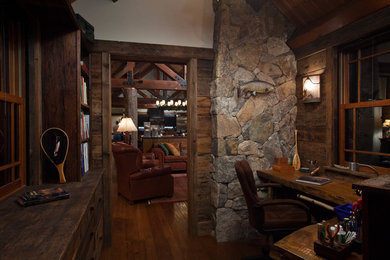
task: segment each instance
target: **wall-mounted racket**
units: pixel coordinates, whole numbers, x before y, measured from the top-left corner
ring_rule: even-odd
[[[56,167],[58,171],[60,183],[65,183],[66,181],[63,168],[64,168],[64,164],[68,153],[69,143],[69,139],[66,133],[62,129],[58,128],[50,128],[45,130],[41,136],[40,144],[43,151],[48,158]]]

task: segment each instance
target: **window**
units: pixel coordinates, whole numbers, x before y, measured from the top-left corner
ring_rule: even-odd
[[[382,33],[373,37],[351,44],[343,49],[340,54],[340,62],[341,66],[340,75],[340,106],[339,110],[340,126],[340,163],[347,162],[357,162],[390,168],[390,33]]]
[[[25,185],[25,114],[25,47],[23,27],[20,22],[0,22],[0,199]]]

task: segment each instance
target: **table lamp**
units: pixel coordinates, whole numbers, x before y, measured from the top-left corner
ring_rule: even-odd
[[[130,144],[130,139],[129,132],[136,132],[137,130],[137,129],[132,119],[128,117],[124,117],[119,124],[118,130],[117,131],[121,132],[125,132],[124,139],[127,144]]]

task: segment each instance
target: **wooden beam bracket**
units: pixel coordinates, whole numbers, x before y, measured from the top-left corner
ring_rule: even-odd
[[[123,82],[123,85],[128,86],[135,86],[137,84],[141,84],[144,82],[141,80],[134,81],[133,78],[132,72],[130,69],[128,72],[128,80]]]

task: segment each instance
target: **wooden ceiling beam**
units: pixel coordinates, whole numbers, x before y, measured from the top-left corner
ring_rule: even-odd
[[[174,71],[166,65],[161,63],[155,63],[156,66],[167,75],[174,80],[176,80],[181,86],[185,87],[187,85],[185,80],[179,75]]]
[[[137,88],[137,93],[141,95],[141,96],[145,98],[149,98],[145,93],[138,89]]]
[[[118,79],[112,78],[111,81],[112,88],[133,88],[137,89],[154,90],[154,89],[159,90],[165,90],[182,91],[186,91],[186,89],[181,87],[179,83],[176,81],[152,80],[144,80],[140,81],[138,80],[134,80],[134,82],[143,82],[138,84],[134,86],[129,86],[122,84],[127,81],[123,80],[125,79]]]
[[[124,63],[120,70],[113,75],[112,77],[115,78],[120,78],[126,74],[129,70],[131,67],[131,66],[130,62],[125,62],[127,63]]]
[[[324,17],[317,20],[316,22],[302,30],[298,31],[287,43],[293,50],[300,48],[314,41],[320,37],[326,35],[367,16],[389,5],[389,1],[387,0],[370,1],[366,0],[353,0],[341,6]]]

